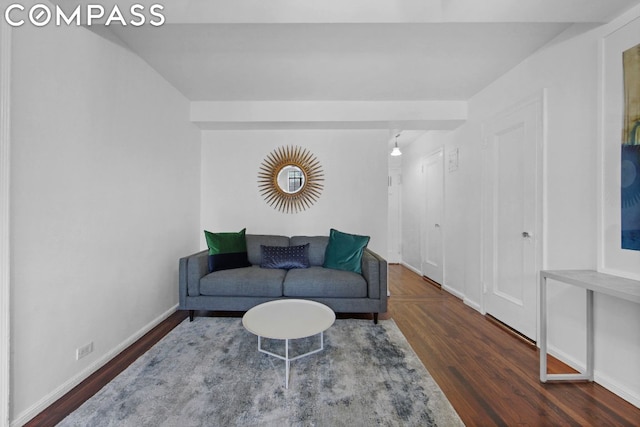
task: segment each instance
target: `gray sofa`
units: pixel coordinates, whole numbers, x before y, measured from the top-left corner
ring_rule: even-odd
[[[291,298],[309,299],[325,304],[336,312],[351,313],[372,313],[376,324],[378,320],[378,314],[387,311],[387,261],[367,248],[364,252],[361,265],[363,274],[346,271],[323,268],[325,250],[329,239],[325,236],[297,236],[291,237],[272,235],[246,235],[248,260],[252,265],[248,267],[216,271],[209,273],[207,250],[179,259],[179,309],[189,311],[191,321],[196,310],[223,311],[246,311],[258,304],[276,299]],[[261,246],[293,246],[304,245],[309,243],[309,268],[299,268],[287,270],[261,268]]]

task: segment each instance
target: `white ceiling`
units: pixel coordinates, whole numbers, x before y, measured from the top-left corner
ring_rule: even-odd
[[[161,28],[118,28],[116,32],[129,46],[191,100],[466,100],[564,30],[568,25],[559,23],[529,24],[384,24],[188,24],[168,25]]]
[[[271,0],[195,0],[165,2],[166,23],[159,27],[109,26],[111,31],[191,101],[321,101],[466,100],[574,24],[584,24],[583,30],[595,24],[607,22],[640,2],[635,0]],[[71,0],[62,0],[61,5],[78,3]],[[162,3],[158,1],[137,1],[143,4]]]

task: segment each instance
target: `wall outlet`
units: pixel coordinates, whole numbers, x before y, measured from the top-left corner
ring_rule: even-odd
[[[84,357],[90,354],[93,350],[93,342],[89,343],[76,349],[76,360],[79,360]]]

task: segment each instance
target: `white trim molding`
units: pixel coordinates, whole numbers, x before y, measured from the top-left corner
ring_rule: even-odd
[[[10,223],[9,219],[10,211],[10,115],[10,98],[11,46],[11,28],[0,19],[0,379],[0,426],[9,426],[10,412]]]

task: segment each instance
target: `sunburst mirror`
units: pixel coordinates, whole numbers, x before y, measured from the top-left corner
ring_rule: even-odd
[[[307,150],[297,146],[289,147],[280,147],[269,153],[261,165],[258,174],[258,184],[259,190],[267,203],[274,208],[286,213],[295,213],[311,207],[322,193],[324,177],[322,167],[314,155]]]

